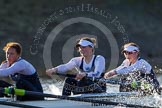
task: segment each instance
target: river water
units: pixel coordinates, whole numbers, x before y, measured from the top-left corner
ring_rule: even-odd
[[[161,105],[162,107],[162,95],[155,94],[155,95],[144,97],[134,97],[130,98],[122,97],[117,97],[115,100],[116,102],[120,102],[118,101],[134,104],[138,104],[150,106],[153,106],[162,108]],[[57,95],[61,95],[62,87],[63,87],[63,83],[64,83],[62,79],[61,81],[59,77],[55,77],[53,78],[41,78],[41,82],[44,90],[44,93],[48,93]],[[110,93],[115,93],[119,92],[119,85],[115,85],[109,84],[107,86],[107,92]],[[162,74],[158,74],[157,76],[158,80],[160,82],[161,88],[162,86]]]

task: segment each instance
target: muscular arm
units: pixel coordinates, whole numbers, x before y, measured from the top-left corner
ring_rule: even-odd
[[[4,77],[7,76],[8,76],[15,73],[19,72],[25,68],[24,64],[23,64],[20,62],[16,62],[9,67],[3,67],[3,65],[0,69],[0,76]]]
[[[79,59],[81,58],[78,57],[76,58],[71,59],[68,63],[60,65],[55,68],[57,68],[59,73],[65,73],[65,72],[73,69],[74,68],[79,66],[79,62],[80,60]]]
[[[150,73],[151,68],[150,64],[149,64],[144,60],[140,60],[138,61],[134,64],[125,68],[124,68],[117,70],[116,69],[117,74],[126,74],[137,71],[140,71],[147,74]]]

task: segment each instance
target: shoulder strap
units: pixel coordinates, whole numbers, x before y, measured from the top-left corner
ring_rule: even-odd
[[[79,68],[84,71],[83,68],[83,62],[84,58],[82,56],[81,64]],[[95,60],[97,56],[95,55],[93,60],[92,63],[91,70],[94,66]]]
[[[84,58],[82,56],[81,64],[79,68],[82,70],[83,70],[83,60]]]
[[[141,60],[143,58],[139,57],[138,60]]]
[[[95,67],[94,66],[95,60],[97,56],[95,55],[93,60],[91,68]]]

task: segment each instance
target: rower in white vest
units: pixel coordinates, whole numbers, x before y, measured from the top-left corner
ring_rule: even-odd
[[[107,78],[108,78],[117,74],[120,75],[129,74],[129,77],[123,80],[128,80],[133,79],[134,81],[134,79],[139,81],[140,79],[144,79],[149,83],[152,85],[153,85],[155,91],[159,92],[159,83],[154,72],[153,71],[152,66],[145,60],[140,57],[140,51],[139,46],[135,43],[131,42],[126,44],[123,46],[122,54],[123,53],[125,57],[125,59],[122,64],[118,67],[112,70],[105,73],[104,77]],[[122,91],[126,89],[126,88],[127,87],[124,87],[120,86],[120,91]],[[127,89],[127,90],[129,89],[130,91],[130,88]]]
[[[14,82],[15,80],[16,88],[21,89],[32,91],[43,92],[43,90],[37,74],[36,70],[31,63],[30,63],[24,59],[21,58],[22,48],[20,44],[15,42],[10,42],[6,44],[6,46],[2,49],[5,51],[6,55],[6,59],[0,66],[0,77],[3,77],[10,76],[10,77]],[[41,97],[41,98],[29,96],[18,96],[17,99],[22,101],[29,100],[42,100],[45,98]],[[13,84],[11,84],[2,80],[0,80],[0,87],[6,87],[13,86]],[[5,95],[2,92],[0,95],[1,97]]]
[[[84,37],[80,39],[79,39],[76,44],[76,48],[79,52],[81,56],[72,58],[68,63],[60,65],[46,71],[47,75],[52,76],[52,74],[57,73],[65,73],[68,71],[74,69],[72,68],[76,68],[80,70],[79,74],[78,72],[75,78],[69,78],[71,77],[66,78],[63,89],[62,94],[63,95],[71,95],[71,93],[75,94],[84,93],[96,93],[105,92],[106,90],[106,84],[104,83],[100,83],[92,81],[93,80],[86,79],[86,77],[90,77],[99,78],[101,77],[105,70],[105,59],[103,56],[99,55],[94,55],[95,46],[96,44],[96,39],[94,38]]]

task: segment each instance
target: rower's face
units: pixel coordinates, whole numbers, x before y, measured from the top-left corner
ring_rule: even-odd
[[[18,53],[17,53],[15,48],[10,47],[10,49],[9,47],[6,51],[6,60],[10,63],[8,64],[13,64],[16,60],[17,62],[17,60],[19,57]]]
[[[138,57],[138,52],[136,51],[137,52],[132,52],[124,51],[124,55],[126,59],[132,60],[136,60]]]
[[[89,46],[79,46],[79,51],[82,56],[87,56],[92,55],[93,50],[94,49]]]

